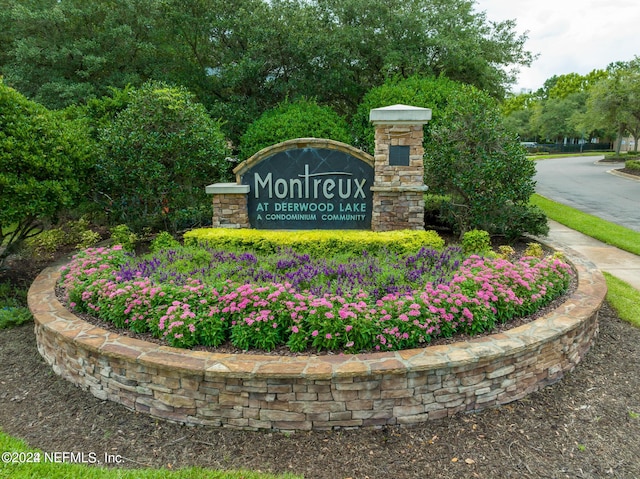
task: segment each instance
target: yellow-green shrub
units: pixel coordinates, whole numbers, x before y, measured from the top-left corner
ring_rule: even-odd
[[[189,231],[184,236],[185,245],[206,245],[210,247],[225,249],[249,249],[259,252],[273,252],[281,248],[289,248],[297,252],[325,256],[331,256],[337,254],[360,254],[364,251],[375,253],[384,250],[401,254],[418,252],[422,247],[442,250],[445,241],[434,231],[410,230],[379,232],[356,230],[330,230],[284,231],[244,229],[204,228]]]

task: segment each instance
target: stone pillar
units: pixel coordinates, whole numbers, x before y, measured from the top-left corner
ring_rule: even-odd
[[[247,199],[249,191],[249,186],[232,183],[218,183],[206,187],[206,193],[213,195],[213,216],[212,227],[217,228],[250,228],[247,205]]]
[[[424,193],[429,188],[424,185],[423,140],[423,127],[431,118],[431,109],[400,105],[395,105],[371,110],[369,119],[375,126],[374,183],[371,189],[373,196],[372,231],[383,231],[407,229],[416,230],[424,229]]]

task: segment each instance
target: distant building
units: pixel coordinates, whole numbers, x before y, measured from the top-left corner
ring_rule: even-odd
[[[624,137],[621,139],[620,152],[624,152],[633,151],[635,150],[635,141],[633,137],[629,136],[630,137]],[[619,140],[614,141],[614,149],[616,149]]]

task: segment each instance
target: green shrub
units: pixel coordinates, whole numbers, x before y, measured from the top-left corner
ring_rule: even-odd
[[[400,254],[415,253],[423,247],[427,248],[440,249],[444,248],[444,240],[434,231],[405,230],[384,232],[329,230],[315,230],[302,232],[243,229],[208,228],[189,231],[184,236],[185,245],[205,244],[211,247],[223,249],[249,249],[258,252],[270,253],[289,248],[301,253],[315,254],[328,257],[343,254],[360,254],[364,251],[374,254],[385,250]]]
[[[207,223],[210,219],[210,201],[205,192],[206,185],[230,178],[229,148],[220,128],[220,122],[211,119],[202,105],[195,102],[193,96],[183,88],[169,86],[163,83],[148,83],[131,92],[128,105],[107,128],[103,128],[100,133],[102,150],[98,166],[102,183],[98,185],[103,193],[104,207],[111,212],[111,221],[116,224],[123,223],[138,233],[149,227],[152,231],[165,230],[172,232]]]
[[[544,257],[545,253],[542,247],[539,243],[531,242],[532,243],[528,243],[527,248],[523,254],[525,256],[540,258]]]
[[[161,250],[169,249],[174,248],[180,246],[180,243],[168,232],[164,231],[159,233],[154,239],[151,243],[150,247],[150,251],[155,253]]]
[[[498,250],[497,257],[507,260],[511,260],[515,255],[516,252],[515,252],[514,248],[508,245],[502,245],[497,248],[499,249]]]
[[[471,254],[483,255],[491,250],[491,242],[489,233],[481,230],[472,230],[464,233],[462,240],[462,250],[465,255],[473,255]]]
[[[10,281],[0,282],[0,307],[11,306],[15,307],[22,306],[26,306],[27,302],[27,289],[19,286]]]
[[[0,263],[25,239],[40,232],[43,224],[49,221],[64,209],[74,207],[87,190],[86,179],[88,170],[92,162],[93,143],[86,133],[83,123],[65,120],[61,115],[27,99],[21,94],[5,85],[0,78],[0,241],[5,247],[0,255]]]
[[[53,258],[54,253],[64,245],[66,241],[66,236],[64,231],[58,228],[43,231],[35,237],[28,238],[24,243],[24,250],[28,256],[38,260],[48,260]]]
[[[287,140],[299,138],[325,138],[347,143],[351,141],[348,125],[345,120],[329,107],[319,105],[314,101],[302,99],[292,103],[284,103],[272,110],[267,111],[250,126],[240,140],[240,151],[242,159],[246,159],[264,148]]]
[[[7,329],[11,327],[16,327],[32,320],[33,318],[29,309],[25,307],[20,307],[6,306],[1,308],[0,309],[0,329]]]
[[[355,146],[373,154],[375,141],[375,127],[369,120],[370,110],[397,104],[404,104],[417,107],[430,108],[432,112],[432,119],[425,127],[425,142],[428,141],[430,128],[439,123],[441,115],[450,99],[459,86],[459,84],[444,77],[419,77],[415,76],[407,79],[396,78],[388,80],[385,84],[371,90],[364,96],[351,123]]]
[[[48,229],[36,235],[25,240],[22,249],[23,253],[37,260],[49,260],[53,259],[56,252],[62,248],[66,248],[71,247],[77,249],[84,249],[98,243],[101,239],[100,234],[89,229],[89,224],[86,219],[82,218],[80,220],[67,222],[62,227]]]
[[[121,224],[111,229],[111,234],[110,239],[112,245],[121,245],[125,251],[134,251],[139,239],[138,235],[131,231],[131,230],[127,225]]]
[[[442,77],[413,77],[406,79],[394,79],[377,88],[372,89],[363,99],[353,120],[353,131],[356,146],[373,153],[374,143],[374,127],[369,121],[369,113],[371,109],[400,103],[432,109],[432,120],[424,127],[425,167],[425,181],[433,198],[445,196],[450,200],[427,203],[424,217],[432,221],[437,217],[443,225],[450,227],[461,236],[467,231],[474,229],[486,230],[492,235],[503,235],[512,240],[525,233],[544,234],[548,231],[544,214],[528,205],[530,195],[534,192],[534,163],[528,160],[515,135],[508,132],[496,102],[487,94],[471,86],[455,82]]]
[[[534,192],[535,164],[527,158],[516,137],[505,128],[499,109],[495,101],[485,93],[467,85],[460,85],[456,93],[452,95],[437,125],[432,125],[429,141],[425,142],[425,182],[429,185],[431,193],[451,195],[452,200],[444,214],[447,220],[461,236],[471,229],[482,229],[493,235],[501,234],[513,239],[524,233],[543,234],[547,231],[546,218],[541,211],[529,206],[529,198]]]
[[[625,168],[632,170],[635,170],[640,171],[640,160],[634,160],[636,159],[632,160],[626,160],[625,163]]]
[[[101,239],[100,234],[94,231],[88,230],[84,230],[86,231],[81,232],[78,241],[75,245],[75,248],[80,249],[85,249],[92,246],[96,245]]]

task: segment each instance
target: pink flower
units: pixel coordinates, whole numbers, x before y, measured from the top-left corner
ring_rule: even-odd
[[[312,337],[316,337],[319,333],[319,331],[317,330],[315,330],[311,333]]]
[[[294,333],[298,333],[299,332],[299,328],[297,326],[293,326],[292,328],[292,332]]]
[[[326,339],[330,340],[332,339],[332,335],[329,333],[327,333],[325,337],[326,337]]]

